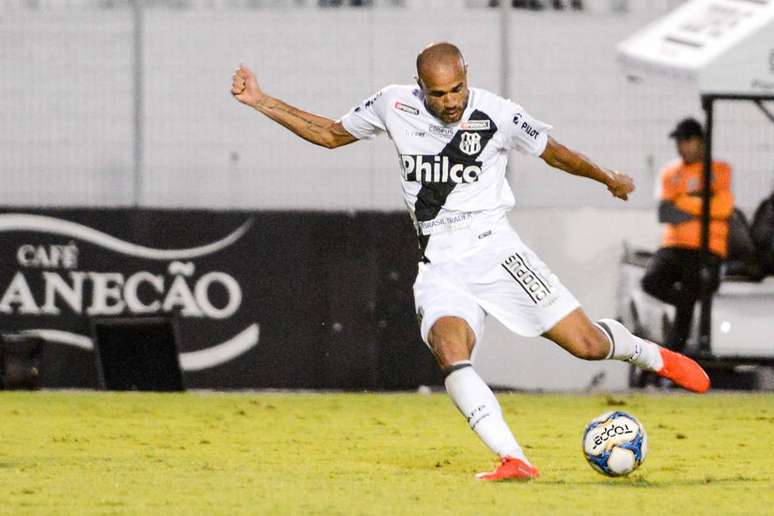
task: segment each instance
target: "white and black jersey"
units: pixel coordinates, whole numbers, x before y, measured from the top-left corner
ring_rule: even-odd
[[[397,151],[402,173],[402,191],[416,228],[423,252],[431,235],[446,234],[484,219],[493,223],[501,218],[514,204],[514,197],[505,175],[508,153],[512,148],[531,155],[541,155],[545,148],[551,126],[533,118],[520,106],[485,90],[470,87],[468,104],[459,122],[446,125],[427,110],[421,88],[409,85],[390,85],[348,112],[341,120],[343,127],[357,139],[369,139],[385,131],[393,141]]]

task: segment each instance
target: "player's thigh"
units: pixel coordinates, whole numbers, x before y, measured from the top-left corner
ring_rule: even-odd
[[[563,318],[542,335],[575,356],[587,360],[596,360],[605,358],[609,353],[611,344],[605,335],[588,317],[582,309],[578,307]]]
[[[471,294],[467,291],[467,287],[452,265],[441,266],[423,265],[420,268],[414,287],[415,304],[422,338],[438,358],[443,349],[449,348],[470,350],[482,338],[486,314]],[[431,342],[431,330],[434,330],[433,340]]]
[[[579,306],[578,302],[575,298],[540,258],[517,238],[505,239],[497,243],[493,257],[484,257],[484,262],[471,288],[485,311],[497,319],[513,332],[523,336],[531,337],[541,335]]]

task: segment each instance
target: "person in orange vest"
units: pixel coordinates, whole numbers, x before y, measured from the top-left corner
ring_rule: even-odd
[[[677,150],[680,158],[668,164],[662,169],[657,190],[659,201],[658,216],[660,222],[665,224],[661,248],[652,257],[642,281],[642,287],[648,294],[676,307],[675,318],[663,346],[679,351],[683,350],[690,332],[695,302],[706,287],[714,292],[719,287],[719,271],[721,263],[726,256],[729,221],[734,205],[734,199],[731,190],[731,168],[727,163],[713,160],[710,210],[709,247],[710,254],[705,278],[702,282],[701,224],[705,136],[701,124],[693,118],[686,118],[678,123],[669,136],[675,139]]]

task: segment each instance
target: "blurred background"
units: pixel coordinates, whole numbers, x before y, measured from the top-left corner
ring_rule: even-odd
[[[231,72],[241,61],[255,72],[264,91],[298,107],[335,118],[389,83],[413,83],[415,55],[427,43],[446,39],[459,45],[469,65],[469,83],[507,96],[555,128],[553,137],[604,165],[630,173],[638,188],[627,203],[617,201],[598,185],[551,170],[540,160],[513,153],[508,174],[518,203],[510,218],[523,238],[579,298],[592,318],[614,317],[618,266],[625,240],[655,250],[660,238],[654,190],[659,168],[677,156],[668,134],[680,118],[703,116],[697,87],[676,80],[629,81],[616,60],[616,46],[641,28],[684,3],[678,0],[489,1],[485,0],[146,0],[0,0],[0,203],[5,213],[30,213],[71,220],[119,238],[148,246],[190,248],[218,240],[249,219],[255,240],[229,259],[239,264],[277,264],[245,269],[243,278],[211,257],[212,266],[237,278],[241,286],[242,318],[262,328],[250,353],[229,355],[207,376],[188,376],[189,387],[280,387],[409,388],[439,381],[430,357],[418,337],[411,297],[415,250],[400,192],[398,162],[388,137],[331,152],[310,145],[231,99]],[[526,389],[624,388],[629,369],[621,363],[589,364],[572,358],[545,340],[514,337],[491,319],[475,361],[489,384]],[[83,233],[61,232],[43,239],[42,230],[26,228],[0,233],[6,247],[0,289],[7,293],[3,331],[59,327],[83,335],[89,333],[88,315],[107,315],[67,301],[38,268],[23,269],[38,314],[22,313],[26,294],[21,287],[6,290],[22,265],[17,250],[23,246],[66,245]],[[774,187],[774,127],[753,104],[731,103],[716,106],[713,155],[733,165],[736,203],[748,216]],[[287,276],[319,267],[292,295],[320,299],[297,304],[280,299]],[[107,265],[94,248],[90,265],[65,270],[120,271],[121,284],[144,265]],[[82,366],[75,375],[48,379],[52,386],[93,385],[91,368]],[[195,339],[207,324],[187,331],[181,322],[181,351],[198,351],[210,345]],[[174,276],[165,263],[155,263],[167,293]],[[182,319],[206,316],[185,314],[185,301],[163,303]],[[66,361],[93,361],[85,343]],[[292,248],[277,242],[302,237],[313,244]],[[342,384],[334,372],[364,366]],[[289,334],[291,328],[313,323],[304,339]],[[43,311],[47,295],[62,309]],[[222,331],[227,337],[241,332],[241,326]],[[47,359],[64,371],[63,359]],[[225,217],[216,231],[206,226]],[[129,315],[122,307],[109,315]]]

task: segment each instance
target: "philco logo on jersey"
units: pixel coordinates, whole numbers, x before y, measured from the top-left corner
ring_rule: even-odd
[[[490,129],[490,120],[469,120],[461,123],[460,125],[460,129],[470,131],[481,131]]]
[[[450,160],[448,156],[440,155],[415,155],[401,154],[401,161],[404,180],[426,183],[446,183],[451,182],[459,184],[477,182],[482,171],[479,161],[473,164],[455,163]]]
[[[394,105],[394,108],[401,111],[406,112],[413,115],[419,115],[419,110],[411,106],[404,104],[400,102],[396,101]]]

